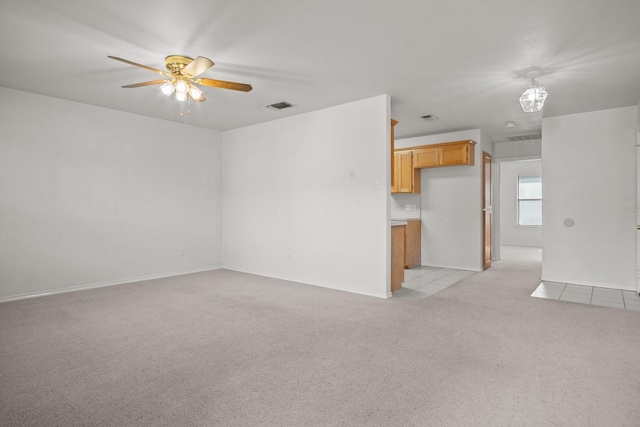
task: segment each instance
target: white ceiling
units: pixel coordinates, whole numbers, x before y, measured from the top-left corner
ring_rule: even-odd
[[[0,9],[1,86],[223,131],[387,93],[392,97],[392,117],[398,120],[397,137],[407,137],[480,127],[497,142],[508,136],[540,131],[541,118],[638,104],[640,97],[640,1],[636,0],[422,0],[320,0],[189,0],[126,1],[122,0],[1,0]],[[180,118],[178,101],[161,95],[158,85],[126,90],[119,86],[157,79],[157,74],[106,58],[114,55],[164,70],[164,57],[173,54],[208,57],[217,64],[201,76],[252,84],[254,90],[248,93],[204,87],[208,101],[191,106],[192,115]],[[542,71],[538,81],[550,92],[543,113],[523,113],[517,99],[530,83],[525,74],[533,68]],[[286,100],[296,107],[276,112],[264,106]],[[429,113],[439,117],[439,121],[424,121],[420,117]],[[516,128],[505,129],[505,121],[515,121]]]

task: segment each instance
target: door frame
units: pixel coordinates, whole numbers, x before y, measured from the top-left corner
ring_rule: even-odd
[[[637,174],[636,178],[637,186],[637,204],[636,202],[637,209],[636,213],[637,219],[636,223],[637,225],[636,237],[637,245],[637,252],[636,256],[637,260],[636,271],[636,292],[640,295],[640,129],[636,135],[636,166]]]
[[[492,245],[492,232],[493,228],[492,219],[492,197],[493,187],[492,182],[493,164],[491,154],[484,151],[482,153],[482,262],[483,270],[491,267],[492,257],[493,252]],[[487,205],[487,195],[489,203]],[[489,194],[486,194],[488,188]]]

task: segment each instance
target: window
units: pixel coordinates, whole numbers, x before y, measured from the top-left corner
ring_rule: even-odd
[[[518,226],[542,226],[542,180],[541,175],[518,175]]]

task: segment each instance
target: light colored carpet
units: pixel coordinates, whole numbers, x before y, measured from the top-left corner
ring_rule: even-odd
[[[638,426],[640,422],[640,312],[533,298],[529,295],[541,282],[538,263],[501,261],[429,298],[384,300],[224,270],[3,303],[0,311],[0,425],[13,426],[445,426]]]

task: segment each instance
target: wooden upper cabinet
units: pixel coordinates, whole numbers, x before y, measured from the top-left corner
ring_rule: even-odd
[[[464,142],[451,143],[441,147],[441,166],[458,165],[474,165],[474,145],[465,140]]]
[[[391,160],[392,165],[391,172],[391,193],[397,193],[398,177],[397,179],[398,169],[396,166],[398,162],[398,157],[399,157],[398,153],[393,153]]]
[[[395,126],[397,125],[398,121],[391,119],[390,136],[390,150],[391,172],[391,191],[392,193],[396,192],[397,182],[397,172],[395,166],[396,163],[395,158]]]
[[[400,193],[420,193],[420,169],[414,169],[414,154],[412,150],[399,150],[394,153],[396,176],[395,187],[391,192]]]
[[[415,166],[418,168],[431,167],[435,167],[440,165],[440,151],[439,147],[426,147],[422,148],[415,149]]]
[[[474,147],[477,142],[470,140],[459,141],[437,144],[415,147],[411,147],[414,152],[414,168],[420,168],[465,165],[474,165]]]

